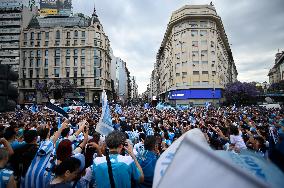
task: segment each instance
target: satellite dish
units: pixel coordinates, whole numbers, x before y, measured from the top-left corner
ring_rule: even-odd
[[[267,103],[273,103],[273,99],[269,98],[271,97],[266,97],[265,100]]]
[[[51,99],[50,102],[50,103],[54,104],[55,103],[55,99]]]

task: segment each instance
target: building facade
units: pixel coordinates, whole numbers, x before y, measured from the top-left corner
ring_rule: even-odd
[[[274,68],[271,68],[268,74],[269,78],[269,83],[272,84],[280,82],[282,80],[284,80],[284,51],[276,53],[275,58],[275,63],[273,67]]]
[[[156,88],[158,94],[161,100],[175,104],[183,104],[204,105],[205,102],[210,101],[218,104],[222,98],[222,91],[227,83],[233,82],[237,80],[237,71],[227,37],[221,19],[217,14],[213,4],[209,5],[186,5],[176,11],[174,11],[169,22],[160,48],[158,52],[154,69],[157,75],[155,79],[152,72],[153,81],[158,81],[150,87]]]
[[[27,26],[32,17],[36,12],[37,8],[33,6],[30,8],[28,8],[28,4],[21,0],[4,0],[0,2],[0,64],[6,64],[11,65],[14,71],[18,72],[18,70],[20,59],[20,36],[21,30]]]
[[[73,99],[82,99],[89,103],[98,105],[101,100],[101,94],[104,89],[109,97],[111,94],[111,83],[110,68],[111,64],[110,49],[110,42],[107,36],[103,31],[103,27],[99,20],[95,8],[92,17],[87,17],[81,14],[76,16],[64,17],[60,16],[38,17],[34,17],[21,34],[19,80],[20,97],[19,101],[21,104],[31,102],[36,102],[40,103],[45,102],[50,98]],[[46,96],[47,89],[50,95]]]
[[[138,99],[138,85],[137,85],[135,76],[132,76],[131,83],[131,99],[133,100]]]

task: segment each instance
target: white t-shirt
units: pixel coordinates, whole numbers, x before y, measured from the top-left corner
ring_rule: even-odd
[[[231,144],[235,144],[236,147],[240,149],[247,149],[247,148],[241,134],[237,135],[238,136],[234,135],[230,135],[230,140]]]

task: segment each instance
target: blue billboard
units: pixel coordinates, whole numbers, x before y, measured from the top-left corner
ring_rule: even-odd
[[[170,91],[168,95],[168,97],[170,100],[174,100],[195,99],[218,99],[222,98],[222,93],[221,89],[214,89],[216,90],[210,89],[192,89],[190,90],[180,90]]]

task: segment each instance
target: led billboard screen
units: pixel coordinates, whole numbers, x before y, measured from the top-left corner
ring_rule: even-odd
[[[180,90],[170,91],[168,97],[168,98],[172,100],[176,100],[181,99],[179,100],[188,99],[218,99],[222,98],[222,93],[221,89],[214,89],[216,90],[210,89],[193,89],[191,90]]]

